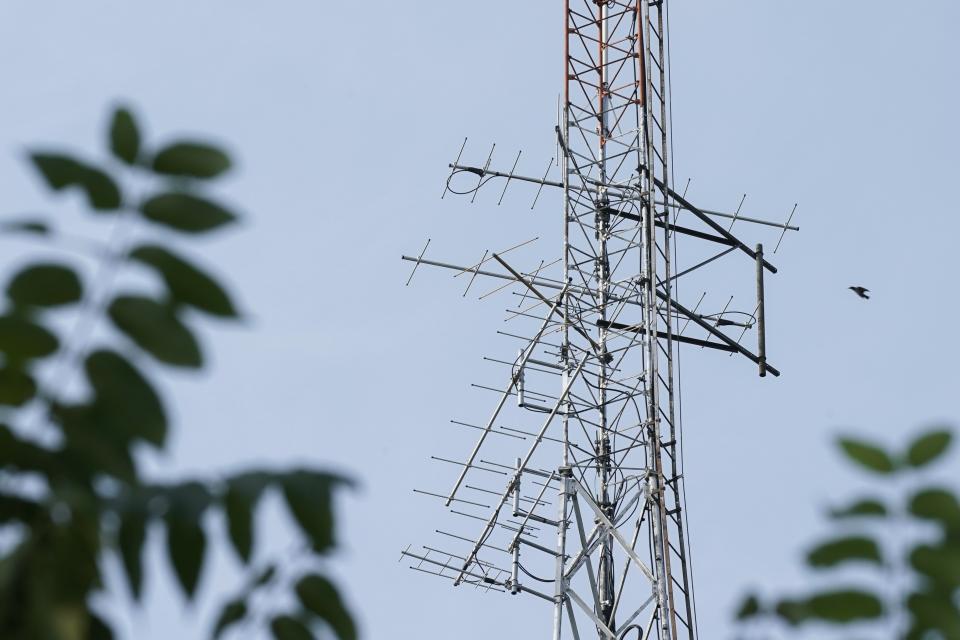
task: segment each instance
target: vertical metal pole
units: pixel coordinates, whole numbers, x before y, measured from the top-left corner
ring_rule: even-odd
[[[757,317],[758,335],[758,347],[759,375],[765,378],[767,371],[765,333],[764,284],[763,245],[759,243],[756,248],[757,282],[757,291],[758,313]]]

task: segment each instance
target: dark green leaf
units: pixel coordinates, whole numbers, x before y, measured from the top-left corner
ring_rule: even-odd
[[[83,291],[80,279],[71,268],[57,264],[32,264],[16,274],[8,286],[7,295],[16,305],[50,307],[75,303],[81,300]]]
[[[880,618],[883,614],[883,606],[881,600],[874,594],[857,590],[839,590],[815,595],[807,600],[806,605],[809,617],[825,621],[842,624],[862,620],[870,620]]]
[[[930,638],[929,631],[940,631],[942,635],[933,637],[940,637],[946,639],[960,638],[960,611],[952,600],[949,594],[925,592],[911,594],[907,600],[907,607],[913,618],[913,623],[910,638]]]
[[[49,225],[45,222],[41,220],[16,220],[4,223],[0,227],[4,231],[14,233],[25,233],[39,235],[48,235],[51,231]]]
[[[195,483],[189,483],[173,489],[168,495],[169,507],[166,516],[168,551],[171,563],[180,584],[189,600],[195,592],[205,558],[206,538],[202,525],[202,516],[209,503],[209,494],[203,486]]]
[[[23,405],[35,396],[37,388],[36,384],[32,377],[21,369],[3,366],[0,370],[0,405],[14,406],[18,407]]]
[[[792,600],[783,600],[778,603],[774,609],[776,614],[787,623],[793,626],[796,626],[804,622],[808,618],[809,613],[804,602]]]
[[[952,434],[947,430],[928,433],[920,437],[911,444],[907,453],[906,458],[910,465],[917,467],[922,467],[939,457],[947,450],[951,443],[952,439]]]
[[[335,545],[332,497],[332,489],[343,480],[327,474],[305,471],[296,471],[282,478],[283,491],[290,510],[301,529],[311,541],[314,552],[321,553],[329,550]]]
[[[16,470],[41,473],[50,476],[54,475],[59,472],[59,461],[53,452],[38,445],[22,439],[6,425],[0,424],[0,468],[8,470]]]
[[[67,156],[59,154],[33,153],[31,159],[50,187],[57,191],[70,187],[77,187],[84,191],[91,207],[97,210],[115,210],[121,206],[122,198],[119,188],[110,176],[102,171]]]
[[[213,637],[217,640],[228,628],[241,621],[246,617],[248,609],[246,603],[242,600],[234,600],[226,604],[221,611],[214,629]]]
[[[170,307],[148,298],[139,296],[120,296],[110,304],[108,312],[113,323],[139,346],[160,361],[171,365],[195,368],[202,366],[202,358],[199,345],[194,337]]]
[[[224,499],[224,505],[228,523],[229,534],[234,547],[241,559],[246,563],[250,561],[253,547],[254,519],[254,510],[262,492],[270,481],[270,475],[259,473],[248,473],[230,479]]]
[[[834,540],[821,544],[808,553],[807,561],[810,566],[817,568],[833,567],[844,562],[855,561],[863,561],[881,565],[883,561],[879,547],[872,539],[860,536],[852,536]]]
[[[64,455],[65,461],[72,471],[86,478],[91,478],[104,474],[112,476],[128,481],[133,481],[136,473],[134,462],[129,448],[130,442],[129,438],[120,437],[114,432],[104,428],[95,405],[90,404],[76,405],[63,405],[57,404],[52,407],[52,417],[61,427],[65,437]]]
[[[832,510],[831,517],[839,519],[854,517],[885,517],[888,512],[886,506],[878,500],[874,499],[862,499],[844,508]]]
[[[47,357],[57,351],[59,344],[56,336],[45,328],[19,316],[0,316],[0,352],[6,354],[7,360],[22,360]]]
[[[135,119],[130,111],[123,107],[115,109],[110,128],[110,147],[113,154],[128,165],[133,165],[136,161],[140,151],[141,137]]]
[[[741,604],[736,615],[737,620],[744,620],[756,617],[760,614],[762,610],[758,598],[754,595],[749,595]]]
[[[105,620],[95,613],[90,613],[90,626],[88,636],[87,635],[88,640],[113,640],[115,636],[110,626]]]
[[[213,278],[180,257],[159,246],[145,245],[137,248],[130,253],[131,258],[157,270],[165,282],[175,302],[189,305],[214,315],[226,317],[235,317],[237,312],[227,293]]]
[[[87,375],[96,397],[95,403],[101,423],[106,427],[129,438],[140,438],[159,447],[163,446],[167,431],[167,418],[161,400],[151,385],[136,367],[116,352],[101,350],[93,353],[86,359],[85,366]]]
[[[913,550],[910,555],[910,563],[917,572],[926,576],[939,586],[945,587],[951,592],[960,587],[960,547],[942,544],[937,546],[927,545],[920,545]]]
[[[197,233],[209,231],[234,221],[237,217],[218,204],[191,194],[171,192],[151,197],[141,205],[141,211],[148,220],[184,232]]]
[[[355,625],[351,616],[344,605],[336,588],[328,579],[320,575],[312,574],[301,578],[296,585],[296,592],[304,608],[314,614],[332,628],[340,640],[356,640],[357,635]]]
[[[915,494],[910,501],[909,509],[912,514],[922,519],[937,521],[950,530],[960,530],[960,504],[954,494],[950,490],[933,488],[922,490]]]
[[[848,457],[863,467],[872,471],[885,474],[895,472],[896,466],[891,456],[880,448],[872,444],[851,439],[844,438],[839,441],[840,446]]]
[[[0,494],[0,524],[6,524],[10,522],[19,522],[23,523],[32,521],[40,515],[45,510],[39,505],[26,499],[14,496],[4,494]]]
[[[285,615],[281,615],[273,618],[270,627],[274,637],[277,640],[313,640],[314,636],[305,624],[291,616]]]
[[[231,166],[230,158],[221,149],[202,143],[182,141],[170,145],[159,151],[154,160],[153,165],[154,171],[161,174],[197,178],[213,178],[229,170]]]
[[[142,562],[143,548],[146,537],[146,515],[144,511],[138,509],[122,514],[120,527],[117,536],[117,540],[122,561],[125,571],[129,587],[135,600],[139,600],[142,590],[143,575],[142,568]]]

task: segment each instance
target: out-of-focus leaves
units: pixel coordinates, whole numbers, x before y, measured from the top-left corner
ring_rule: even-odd
[[[912,550],[909,559],[912,567],[919,573],[925,576],[942,588],[946,588],[952,591],[960,587],[960,546],[954,545],[941,544],[936,546],[930,545],[921,545]]]
[[[0,424],[0,467],[8,471],[15,470],[26,472],[37,472],[50,476],[59,472],[58,461],[53,452],[38,445],[22,439],[17,435],[6,425]]]
[[[938,522],[948,529],[955,531],[960,530],[960,505],[955,495],[949,490],[938,488],[929,488],[917,492],[911,499],[909,505],[909,512],[919,518]]]
[[[229,535],[235,549],[242,560],[246,563],[250,561],[253,548],[254,524],[254,514],[255,508],[263,491],[272,479],[268,474],[254,472],[240,475],[229,480],[224,498],[224,506],[227,518]]]
[[[335,545],[334,518],[332,510],[332,491],[337,485],[345,483],[343,479],[329,474],[306,471],[297,471],[282,477],[283,492],[290,510],[301,529],[310,540],[314,551],[320,553],[328,551]]]
[[[211,145],[196,142],[182,141],[171,144],[159,151],[153,160],[153,170],[160,174],[204,179],[217,177],[231,168],[231,162],[229,156],[221,150]]]
[[[105,474],[130,482],[134,480],[136,473],[134,462],[129,449],[129,440],[108,429],[103,428],[97,408],[92,404],[69,405],[56,405],[52,406],[51,413],[54,420],[60,424],[65,437],[64,456],[73,469],[89,477]]]
[[[91,614],[89,622],[89,632],[87,636],[87,640],[113,640],[114,636],[113,632],[108,623],[102,618],[95,614]]]
[[[23,360],[46,357],[54,353],[58,349],[59,343],[56,336],[45,328],[23,317],[11,315],[0,316],[0,351],[6,355],[8,361],[13,360]]]
[[[215,639],[220,638],[223,633],[232,626],[243,620],[247,616],[248,608],[246,602],[241,599],[228,602],[222,609],[215,625],[213,635]]]
[[[807,562],[811,567],[820,568],[829,568],[845,562],[860,561],[881,565],[883,561],[879,547],[875,541],[869,538],[861,536],[852,536],[829,541],[817,546],[808,553]]]
[[[218,204],[206,199],[186,193],[171,192],[157,195],[150,198],[143,203],[140,210],[148,220],[183,232],[200,233],[213,230],[234,221],[236,216]]]
[[[759,600],[755,595],[751,595],[744,599],[737,612],[736,617],[739,620],[746,620],[758,616],[762,611],[761,605]]]
[[[147,515],[146,510],[133,508],[121,514],[121,520],[117,535],[117,541],[129,588],[135,600],[139,600],[142,592],[143,575],[142,566],[143,547],[146,539]]]
[[[838,624],[843,624],[880,618],[884,610],[882,602],[878,597],[871,593],[859,590],[839,590],[820,593],[804,599],[789,599],[780,601],[775,608],[776,614],[788,624],[796,626],[812,620],[817,620]]]
[[[874,499],[863,499],[853,503],[846,507],[835,509],[830,512],[831,517],[837,519],[860,517],[885,517],[888,512],[887,508],[881,501]]]
[[[948,594],[944,594],[929,592],[917,592],[907,597],[907,608],[913,616],[911,632],[907,635],[910,640],[930,637],[928,631],[940,631],[945,639],[960,638],[960,611]]]
[[[329,626],[336,634],[340,640],[356,640],[357,635],[354,621],[344,605],[339,593],[333,584],[325,577],[315,574],[302,577],[297,583],[295,588],[298,598],[305,609],[315,615]]]
[[[202,358],[199,346],[195,338],[170,307],[147,297],[129,295],[117,297],[109,306],[108,312],[113,323],[139,346],[161,362],[177,366],[196,368],[202,366]]]
[[[139,438],[160,448],[164,444],[167,431],[167,418],[161,400],[151,385],[135,366],[118,353],[100,349],[88,356],[85,365],[87,375],[95,394],[98,413],[104,426],[132,438]]]
[[[16,305],[50,307],[75,303],[81,300],[83,291],[80,279],[71,268],[57,264],[35,264],[27,267],[16,274],[8,286],[7,295]]]
[[[275,640],[314,640],[314,636],[307,626],[299,620],[289,615],[281,615],[273,618],[270,625]]]
[[[70,187],[77,187],[83,190],[91,207],[96,210],[103,211],[116,210],[121,206],[122,198],[119,188],[110,176],[101,170],[62,154],[32,153],[30,157],[35,166],[51,188],[58,191]]]
[[[878,446],[865,442],[847,438],[841,438],[838,443],[848,458],[849,458],[863,467],[877,473],[887,474],[896,471],[896,464],[891,456]]]
[[[188,483],[172,489],[168,494],[169,506],[166,516],[168,554],[176,575],[185,595],[190,599],[195,592],[205,558],[206,538],[201,520],[211,498],[205,486],[196,483]]]
[[[944,454],[949,447],[952,441],[952,435],[949,431],[943,430],[926,433],[917,439],[910,445],[906,457],[907,462],[914,467],[921,467],[928,464]]]
[[[3,367],[0,370],[0,405],[13,406],[18,407],[23,405],[35,396],[37,388],[36,383],[30,375],[19,368]]]
[[[51,232],[51,228],[45,221],[34,219],[24,219],[6,222],[0,225],[0,230],[12,233],[23,233],[37,235],[47,235]]]
[[[114,111],[110,127],[110,149],[117,158],[129,165],[135,164],[140,151],[141,137],[134,117],[128,109],[121,107]]]
[[[130,258],[155,269],[164,280],[175,302],[189,305],[213,315],[225,317],[235,317],[237,312],[229,296],[216,280],[193,265],[164,248],[154,245],[143,245],[130,252]]]

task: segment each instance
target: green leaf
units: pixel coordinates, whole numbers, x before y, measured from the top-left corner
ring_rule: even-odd
[[[216,316],[229,317],[237,317],[237,312],[229,296],[214,279],[199,269],[164,248],[153,245],[143,245],[130,252],[130,258],[155,269],[164,280],[173,298],[177,303],[186,304]]]
[[[878,500],[874,499],[862,499],[846,507],[832,510],[830,514],[832,518],[841,519],[856,517],[885,517],[888,513],[886,506]]]
[[[243,620],[247,616],[248,608],[246,603],[241,599],[229,602],[223,607],[216,623],[213,634],[214,639],[218,639],[228,628]]]
[[[7,471],[14,470],[33,472],[38,472],[48,476],[53,476],[60,471],[60,461],[53,452],[38,445],[22,439],[11,429],[6,425],[0,423],[0,467]]]
[[[134,365],[114,351],[100,350],[90,354],[85,363],[85,370],[96,397],[95,404],[102,423],[116,432],[130,438],[140,438],[160,448],[164,445],[168,426],[166,413],[159,397],[149,382]]]
[[[288,615],[281,615],[273,618],[270,625],[273,635],[276,640],[313,640],[314,636],[307,626],[300,621]]]
[[[80,280],[73,269],[59,264],[46,263],[30,265],[16,274],[8,286],[7,297],[17,305],[50,307],[76,303],[82,299],[83,291]]]
[[[942,544],[937,546],[927,545],[921,545],[912,550],[909,558],[911,565],[919,573],[927,577],[941,587],[945,587],[951,592],[960,587],[960,547]]]
[[[829,541],[816,547],[808,553],[807,562],[810,566],[817,568],[824,568],[833,567],[844,562],[861,561],[882,565],[883,561],[881,555],[880,549],[876,542],[869,538],[861,536],[851,536]]]
[[[941,431],[936,431],[923,435],[913,442],[909,448],[906,457],[907,462],[914,467],[921,467],[928,464],[945,453],[952,441],[952,434],[948,431],[945,430]]]
[[[143,548],[146,537],[146,527],[147,523],[146,514],[143,510],[135,509],[123,514],[117,536],[117,541],[121,558],[125,571],[129,587],[135,600],[139,600],[141,595],[143,578],[142,563]]]
[[[956,531],[960,529],[960,504],[954,494],[947,489],[935,488],[930,488],[919,491],[911,499],[909,505],[909,512],[919,518],[938,522],[950,530]]]
[[[328,579],[320,575],[312,574],[302,578],[297,582],[295,590],[304,608],[314,614],[332,628],[340,640],[356,640],[357,635],[354,621],[344,605],[336,588]]]
[[[200,233],[215,229],[234,221],[236,216],[218,204],[199,197],[184,193],[171,192],[157,195],[150,198],[143,203],[140,210],[148,220],[183,232]]]
[[[108,623],[98,615],[94,613],[90,613],[89,631],[87,636],[87,640],[114,640],[114,634]]]
[[[244,563],[250,563],[253,547],[254,523],[254,511],[257,503],[263,491],[271,479],[269,475],[255,472],[241,475],[229,480],[224,498],[224,505],[227,518],[230,538],[235,549]]]
[[[160,174],[204,179],[217,177],[231,168],[231,161],[227,154],[217,148],[207,144],[195,142],[181,141],[172,144],[159,151],[154,159],[153,170]]]
[[[314,551],[320,553],[328,551],[335,545],[334,518],[332,508],[332,489],[344,481],[336,476],[317,472],[295,471],[282,478],[283,492],[290,510],[301,529],[310,540]]]
[[[745,620],[756,617],[762,613],[762,608],[759,600],[755,595],[751,595],[745,598],[738,610],[736,617],[737,620]]]
[[[23,360],[46,357],[57,351],[59,344],[57,337],[45,328],[22,317],[18,316],[5,315],[0,317],[0,351],[6,355],[7,361],[14,360]]]
[[[19,368],[4,367],[0,369],[0,405],[21,407],[35,396],[37,388],[36,383],[30,375]]]
[[[830,622],[843,624],[860,620],[870,620],[880,618],[883,614],[883,606],[881,600],[874,594],[857,590],[840,590],[818,594],[809,598],[806,604],[810,617]]]
[[[785,599],[777,603],[774,611],[779,617],[791,626],[796,626],[805,622],[810,615],[805,602],[797,600],[789,600]]]
[[[203,514],[209,503],[209,494],[203,486],[196,483],[188,483],[172,489],[168,494],[169,508],[165,516],[169,557],[179,582],[187,598],[191,599],[194,595],[205,558],[206,538],[201,521]]]
[[[907,608],[913,616],[913,623],[909,638],[930,638],[927,632],[936,630],[941,632],[941,638],[960,638],[960,611],[952,600],[949,594],[943,594],[927,592],[913,593],[907,598]]]
[[[45,221],[33,219],[25,219],[23,220],[16,220],[3,223],[0,229],[7,232],[14,233],[24,233],[38,235],[47,235],[51,232],[51,228]]]
[[[121,107],[115,110],[110,127],[110,149],[117,158],[129,165],[134,165],[140,152],[141,138],[137,124],[132,114],[128,109]]]
[[[104,172],[68,156],[60,154],[32,153],[30,158],[49,186],[57,191],[74,186],[83,190],[91,207],[96,210],[116,210],[121,206],[122,198],[119,188],[110,176]]]
[[[74,472],[87,479],[94,478],[100,475],[108,475],[130,482],[135,481],[136,469],[129,447],[130,441],[103,427],[97,409],[92,404],[70,405],[55,404],[51,410],[52,417],[61,426],[65,439],[63,453],[67,466]]]
[[[202,357],[199,345],[189,330],[179,319],[173,310],[168,306],[146,297],[128,295],[117,297],[109,306],[108,312],[113,323],[139,346],[158,360],[171,365],[194,368],[202,367]]]
[[[896,470],[896,465],[892,457],[880,448],[872,444],[861,441],[845,438],[841,438],[839,443],[847,457],[867,469],[877,473],[888,474]]]

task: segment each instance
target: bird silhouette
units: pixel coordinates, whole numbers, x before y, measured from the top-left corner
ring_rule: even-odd
[[[850,286],[849,289],[853,291],[861,298],[866,299],[870,299],[869,293],[869,289],[861,286]]]

